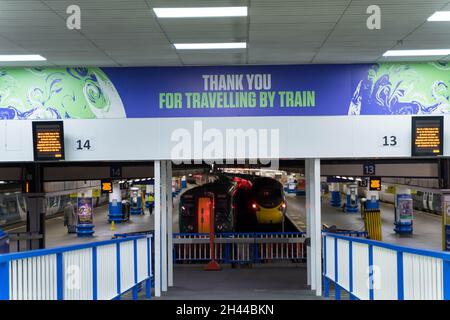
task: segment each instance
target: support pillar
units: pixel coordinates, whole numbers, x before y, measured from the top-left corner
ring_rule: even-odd
[[[155,296],[160,298],[161,294],[161,264],[162,260],[161,255],[161,161],[154,161],[154,192],[155,194],[154,199],[155,203],[154,226],[154,252],[155,250],[154,276]]]
[[[167,199],[168,195],[172,196],[172,192],[167,191],[167,161],[161,161],[161,258],[161,289],[163,292],[167,291]]]
[[[112,191],[109,195],[109,212],[108,217],[110,222],[114,221],[115,223],[119,223],[123,222],[122,202],[122,198],[121,194],[120,185],[119,183],[113,183],[112,186]]]
[[[305,200],[306,222],[307,227],[306,232],[306,237],[311,240],[311,222],[310,207],[311,201],[310,194],[311,194],[309,169],[310,163],[308,159],[305,160]],[[312,276],[312,270],[311,245],[310,241],[309,244],[306,249],[307,249],[307,285],[313,289]]]
[[[173,235],[172,237],[173,229],[173,212],[172,183],[172,162],[170,161],[166,161],[167,169],[167,187],[170,192],[168,192],[167,201],[167,252],[168,274],[168,286],[171,287],[173,286]]]
[[[330,183],[329,191],[330,193],[330,203],[332,207],[341,207],[341,197],[339,187],[339,183]]]
[[[369,186],[368,185],[366,193],[366,197],[365,208],[368,210],[372,210],[379,209],[379,192],[377,191],[371,191]]]
[[[311,254],[311,289],[316,291],[317,296],[322,296],[322,246],[321,231],[322,227],[321,218],[321,212],[320,167],[320,159],[307,159],[305,163],[308,163],[306,167],[307,181],[307,192],[308,196],[307,213],[307,217],[309,214],[310,224]]]
[[[45,249],[45,216],[46,214],[45,197],[43,181],[43,169],[40,164],[35,163],[24,166],[22,173],[22,191],[26,196],[26,205],[27,211],[26,224],[28,233],[37,234],[42,236],[40,239],[30,240],[27,247],[28,250],[39,249]]]

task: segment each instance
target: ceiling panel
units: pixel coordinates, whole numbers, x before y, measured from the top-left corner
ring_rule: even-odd
[[[375,3],[381,8],[381,30],[370,30],[366,27],[367,7],[374,4],[373,0],[245,0],[38,0],[0,0],[0,54],[27,53],[42,54],[49,60],[28,65],[80,65],[119,66],[153,65],[270,64],[303,63],[339,63],[387,61],[397,61],[401,58],[383,58],[382,53],[391,48],[406,48],[410,49],[441,48],[450,46],[450,22],[426,22],[427,18],[436,10],[450,10],[449,0],[379,0]],[[249,4],[249,17],[241,17],[210,19],[158,19],[151,8],[158,7],[241,6]],[[176,52],[173,42],[228,42],[232,41],[248,41],[248,50],[182,51]],[[66,26],[67,6],[78,4],[81,10],[81,30],[68,30]],[[412,57],[403,61],[421,61],[430,59]],[[448,60],[448,56],[435,59]]]

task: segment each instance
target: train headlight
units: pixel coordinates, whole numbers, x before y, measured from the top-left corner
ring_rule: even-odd
[[[260,211],[260,210],[259,206],[255,203],[252,204],[252,209],[256,211]]]
[[[188,225],[187,229],[190,231],[193,231],[194,229],[193,225]]]

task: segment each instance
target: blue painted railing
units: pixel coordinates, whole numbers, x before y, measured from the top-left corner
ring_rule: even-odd
[[[340,299],[342,290],[346,291],[351,299],[378,300],[450,300],[450,253],[407,247],[371,240],[344,236],[332,233],[323,233],[324,296],[329,297],[330,284],[334,285],[335,299]]]
[[[147,299],[151,297],[152,269],[152,235],[144,235],[91,243],[48,249],[30,251],[0,255],[0,300],[94,300],[119,299],[125,294],[131,291],[133,299],[137,299],[139,290],[145,283]]]

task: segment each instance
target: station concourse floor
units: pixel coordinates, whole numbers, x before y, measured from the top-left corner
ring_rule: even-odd
[[[380,202],[382,226],[382,238],[384,242],[405,246],[442,251],[441,244],[442,234],[441,217],[434,214],[418,211],[414,211],[413,220],[413,234],[400,236],[394,232],[394,206],[391,204]],[[321,210],[322,223],[330,226],[334,225],[338,228],[359,231],[364,231],[364,223],[361,217],[360,212],[352,214],[343,212],[341,208],[336,208],[331,206],[327,197],[322,197],[322,205]],[[287,194],[288,210],[288,214],[291,218],[302,230],[306,230],[305,223],[306,220],[305,197]]]
[[[174,265],[174,286],[170,288],[167,293],[163,293],[161,297],[151,299],[160,300],[323,300],[327,298],[318,296],[306,286],[306,264],[302,264],[280,263],[281,264],[259,265],[254,265],[250,268],[239,268],[233,269],[229,265],[223,266],[221,271],[203,271],[203,265]],[[144,291],[139,294],[139,299],[145,299]]]

